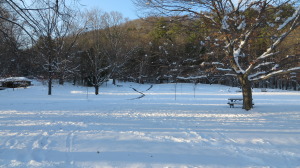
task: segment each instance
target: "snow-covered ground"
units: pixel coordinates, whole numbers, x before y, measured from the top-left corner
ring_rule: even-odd
[[[270,167],[287,168],[300,167],[300,92],[273,90],[265,92],[255,89],[253,93],[255,108],[250,111],[245,111],[240,108],[229,108],[226,101],[229,97],[241,95],[235,91],[239,88],[231,88],[227,86],[198,84],[195,88],[193,84],[177,84],[143,85],[131,83],[120,83],[116,86],[108,84],[100,88],[100,96],[93,95],[93,88],[89,88],[69,85],[62,86],[54,85],[52,97],[47,95],[47,87],[36,81],[29,89],[8,89],[0,91],[0,168],[13,167],[29,167],[40,168],[49,167],[74,168],[117,167],[148,168],[155,167],[159,168],[226,167]],[[142,95],[132,89],[132,87],[146,95],[140,99],[134,99]]]

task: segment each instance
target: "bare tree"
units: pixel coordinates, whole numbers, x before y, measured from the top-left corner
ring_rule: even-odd
[[[39,28],[39,21],[34,17],[37,17],[30,12],[47,10],[51,9],[57,12],[58,12],[58,7],[62,5],[65,6],[65,0],[60,1],[56,0],[43,0],[39,1],[31,0],[26,1],[24,0],[17,1],[9,0],[4,0],[0,2],[2,3],[5,8],[16,16],[12,19],[8,19],[4,17],[1,14],[0,19],[1,19],[16,25],[20,27],[32,40],[36,40],[34,37],[33,31],[37,31]],[[46,5],[44,6],[37,6],[35,5],[39,3],[43,3]]]
[[[18,55],[16,33],[16,26],[10,22],[5,21],[8,20],[13,20],[14,16],[9,13],[9,11],[4,8],[2,2],[0,5],[0,16],[5,19],[0,19],[0,51],[1,49],[0,57],[1,61],[0,63],[1,71],[0,76],[9,75],[14,75],[16,71],[18,66],[13,66],[15,65],[17,61],[16,56]]]
[[[25,0],[16,1],[10,0],[5,0],[0,3],[8,10],[16,16],[14,19],[7,18],[2,16],[1,14],[0,19],[4,20],[19,27],[32,41],[31,47],[35,45],[39,48],[39,53],[46,63],[43,67],[47,69],[48,73],[48,95],[52,95],[52,80],[54,71],[58,69],[67,69],[65,68],[61,68],[62,62],[66,63],[67,62],[64,58],[63,60],[61,55],[65,55],[62,57],[68,58],[70,55],[65,53],[70,50],[75,43],[74,41],[69,43],[67,47],[64,39],[74,34],[70,29],[72,22],[74,12],[69,8],[68,4],[71,4],[70,0],[68,3],[64,0],[42,0],[38,1],[32,0],[25,1]],[[62,54],[62,50],[64,50],[64,54]]]
[[[52,82],[55,72],[60,72],[60,75],[64,75],[67,71],[70,53],[71,48],[74,46],[76,40],[76,32],[74,36],[74,34],[71,30],[73,15],[73,11],[63,4],[59,2],[51,2],[51,0],[47,0],[41,1],[35,4],[36,8],[47,7],[43,10],[30,11],[30,15],[34,15],[34,20],[39,22],[34,31],[35,35],[41,39],[40,43],[37,48],[39,53],[41,57],[45,62],[44,66],[43,66],[48,73],[48,95],[52,95]],[[71,35],[75,37],[71,42],[67,43],[66,38],[72,39]],[[63,76],[60,76],[60,79],[63,80]]]
[[[57,30],[57,35],[55,39],[55,47],[56,55],[55,59],[54,70],[57,75],[59,79],[59,84],[64,84],[65,79],[76,76],[77,72],[78,74],[80,64],[77,56],[79,43],[78,45],[79,36],[82,34],[86,27],[86,25],[83,21],[80,25],[75,19],[77,15],[73,13],[73,15],[63,22],[61,26],[59,26],[60,30],[58,32]]]
[[[86,74],[88,81],[92,84],[95,89],[95,94],[98,95],[99,93],[99,88],[107,79],[106,75],[107,71],[110,67],[107,63],[107,59],[103,53],[103,44],[102,42],[103,34],[99,31],[103,29],[102,18],[103,13],[101,10],[97,9],[93,9],[93,10],[88,11],[82,16],[86,18],[87,26],[87,31],[89,31],[89,35],[88,33],[84,38],[83,44],[82,45],[85,52],[83,55],[86,63],[85,68]]]
[[[130,55],[138,48],[135,46],[130,45],[129,38],[127,32],[127,28],[123,25],[129,20],[125,18],[124,18],[122,14],[118,12],[111,12],[109,13],[105,13],[102,17],[102,22],[104,27],[103,32],[103,52],[105,55],[110,66],[109,73],[111,78],[112,77],[113,78],[113,82],[115,85],[115,79],[116,77],[121,76],[122,70],[120,69],[122,69],[129,59]]]
[[[121,14],[117,12],[105,13],[97,9],[94,9],[84,14],[87,19],[87,26],[89,33],[85,38],[84,43],[84,47],[86,51],[85,57],[87,61],[86,70],[89,77],[90,82],[95,88],[95,95],[99,94],[99,87],[105,82],[117,74],[121,72],[121,68],[126,62],[128,56],[133,49],[126,47],[126,33],[122,27],[122,24],[126,21]]]
[[[165,0],[135,0],[136,4],[147,9],[156,9],[159,14],[168,15],[176,15],[192,19],[200,18],[206,20],[205,24],[209,24],[218,32],[218,36],[223,42],[219,47],[223,47],[224,53],[224,58],[218,62],[223,62],[224,65],[229,64],[233,72],[237,77],[241,85],[243,94],[244,103],[243,108],[247,110],[253,109],[252,99],[251,81],[266,79],[272,76],[300,70],[299,64],[294,67],[279,66],[281,65],[277,64],[264,71],[259,70],[259,67],[272,64],[269,60],[274,59],[283,54],[283,51],[278,48],[290,33],[300,26],[300,6],[293,6],[296,1],[288,0],[240,0],[238,1],[230,0]],[[263,48],[261,53],[257,53],[257,55],[251,55],[247,50],[252,43],[253,39],[258,37],[262,34],[256,33],[263,28],[275,27],[274,36],[268,38],[273,40]],[[272,18],[272,16],[280,15],[280,11],[285,10],[287,5],[293,7],[293,12],[279,19],[278,17]],[[282,19],[281,23],[275,22]]]
[[[26,58],[26,54],[24,54],[24,50],[28,47],[28,41],[24,32],[24,28],[25,24],[19,21],[19,15],[10,8],[6,1],[0,1],[0,29],[1,43],[0,41],[1,52],[0,56],[1,62],[1,76],[9,76],[28,75],[30,67],[24,66],[29,63],[29,59]]]

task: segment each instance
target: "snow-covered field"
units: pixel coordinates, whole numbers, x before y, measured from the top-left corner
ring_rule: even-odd
[[[253,95],[255,105],[253,110],[245,111],[240,108],[230,108],[227,104],[227,98],[242,94],[235,92],[238,88],[231,88],[227,86],[198,84],[195,88],[193,84],[177,84],[143,85],[131,83],[120,83],[116,86],[108,84],[100,88],[100,96],[93,95],[93,88],[88,88],[69,85],[62,86],[54,85],[52,97],[47,95],[47,87],[36,81],[29,89],[8,89],[0,91],[0,167],[30,167],[39,168],[50,167],[73,168],[117,167],[148,168],[155,167],[159,168],[226,167],[230,168],[239,167],[270,167],[287,168],[300,167],[300,92],[273,90],[265,92],[255,89]],[[132,89],[132,87],[146,95],[140,99],[134,99],[142,95]]]

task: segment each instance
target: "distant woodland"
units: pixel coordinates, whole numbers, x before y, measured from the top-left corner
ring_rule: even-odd
[[[135,20],[129,20],[123,17],[121,13],[115,12],[108,13],[97,9],[81,12],[76,11],[66,5],[48,1],[42,1],[32,9],[21,3],[16,6],[9,1],[0,1],[0,77],[22,76],[36,78],[47,81],[57,80],[62,85],[66,80],[77,84],[94,86],[99,87],[109,79],[142,83],[155,83],[182,82],[205,83],[212,84],[216,83],[234,86],[239,86],[240,84],[224,48],[227,36],[220,32],[213,20],[221,22],[216,13],[209,11],[204,12],[206,17],[192,17],[188,15],[174,16],[151,16]],[[247,46],[243,47],[244,57],[239,58],[241,62],[254,60],[263,54],[287,28],[277,29],[281,24],[297,10],[292,4],[281,5],[279,10],[269,6],[264,9],[269,11],[247,40]],[[269,57],[255,66],[256,74],[266,71],[275,71],[277,67],[288,69],[292,67],[300,67],[299,59],[300,51],[300,28],[296,27],[276,48],[276,57]],[[278,75],[266,78],[253,78],[252,87],[264,87],[300,90],[299,70],[287,73],[278,73]],[[254,22],[259,11],[253,8],[242,11],[242,15],[247,19],[244,25],[236,25],[243,29],[252,22]]]

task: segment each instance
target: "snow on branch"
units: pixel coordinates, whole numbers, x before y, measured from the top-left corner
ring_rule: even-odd
[[[217,23],[216,22],[213,17],[214,16],[204,15],[204,17],[210,19],[213,23]]]
[[[239,60],[239,58],[237,57],[241,56],[241,48],[240,47],[236,50],[234,50],[234,60],[236,64],[239,69],[240,70],[236,70],[235,68],[236,73],[243,73],[244,75],[245,72],[240,65]]]
[[[258,72],[254,74],[248,76],[248,79],[251,80],[251,79],[260,75],[266,74],[266,72],[264,71],[260,71],[262,72]]]
[[[259,57],[257,58],[259,59],[263,59],[276,55],[280,53],[278,50],[278,52],[270,53],[268,52],[272,52],[271,51],[273,48],[273,46],[269,47],[271,48],[268,48],[266,52],[264,53]]]
[[[228,69],[220,68],[216,68],[217,70],[222,71],[232,71],[232,69]]]
[[[258,65],[255,67],[253,68],[256,69],[262,66],[266,66],[272,64],[274,64],[274,62],[266,62],[262,63]]]
[[[178,76],[177,79],[185,80],[189,80],[198,79],[207,78],[207,76],[205,75],[201,76],[196,76],[186,77],[182,77]]]
[[[212,62],[212,65],[220,65],[224,66],[224,64],[219,62]]]
[[[224,75],[227,76],[232,76],[236,77],[238,75],[234,74],[228,73]]]
[[[273,70],[276,70],[279,66],[279,64],[278,64],[274,65],[275,66],[271,69]]]
[[[242,50],[247,43],[248,39],[249,41],[250,36],[254,29],[251,30],[246,32],[240,37],[244,37],[244,38],[240,43],[237,49],[234,49],[233,53],[234,59],[234,60],[236,64],[239,69],[240,70],[234,70],[238,73],[242,73],[244,74],[248,71],[246,69],[246,71],[242,69],[242,67],[240,65],[238,57],[245,57],[245,56],[242,52]]]
[[[239,30],[244,30],[246,28],[246,24],[247,25],[245,20],[243,20],[237,28]]]
[[[300,25],[299,20],[298,22],[300,15],[300,5],[297,10],[294,12],[293,16],[289,17],[279,28],[281,28],[277,30],[279,30],[283,28],[290,22],[293,20],[294,21],[293,23],[287,31],[283,33],[282,34],[266,51],[262,55],[257,58],[257,60],[264,59],[268,57],[273,56],[277,54],[278,54],[278,52],[272,53],[272,52],[287,36],[295,29]]]
[[[259,80],[264,80],[269,78],[275,75],[284,74],[289,73],[295,71],[300,71],[300,67],[293,67],[295,68],[291,68],[286,70],[280,70],[269,73],[265,75],[260,76],[256,78],[250,79],[250,80],[254,81]],[[260,74],[255,75],[257,76]],[[250,78],[250,76],[248,77]]]
[[[189,62],[196,62],[198,60],[187,58],[189,59],[187,59],[183,61],[184,63]]]

